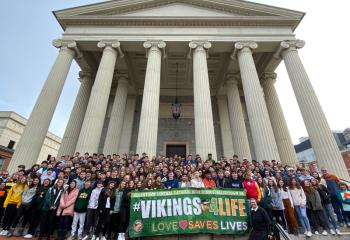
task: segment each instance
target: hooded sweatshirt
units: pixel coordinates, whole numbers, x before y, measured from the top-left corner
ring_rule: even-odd
[[[87,207],[89,202],[89,199],[91,195],[92,189],[90,188],[84,188],[79,191],[77,198],[75,202],[74,209],[75,212],[79,212],[80,213],[85,212],[87,211]]]
[[[27,188],[27,189],[23,191],[22,196],[22,205],[27,205],[31,204],[32,201],[36,193],[37,189],[38,186],[33,186],[35,187]]]

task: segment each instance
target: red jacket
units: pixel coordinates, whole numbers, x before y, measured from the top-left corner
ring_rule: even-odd
[[[252,179],[250,181],[244,180],[243,183],[243,187],[244,187],[246,191],[246,195],[248,199],[254,198],[255,199],[258,201],[260,201],[261,197],[261,193],[259,188],[256,182]]]

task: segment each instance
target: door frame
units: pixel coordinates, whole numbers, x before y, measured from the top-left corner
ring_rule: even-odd
[[[167,145],[185,145],[186,147],[186,158],[189,154],[189,142],[183,141],[167,141],[163,143],[163,150],[165,157],[166,155]]]

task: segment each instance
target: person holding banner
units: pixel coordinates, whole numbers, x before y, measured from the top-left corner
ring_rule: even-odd
[[[273,234],[271,228],[271,221],[267,213],[263,208],[259,207],[258,208],[257,200],[253,198],[250,201],[251,208],[250,215],[250,220],[248,224],[249,226],[252,230],[249,236],[248,240],[264,240],[271,239],[273,238]]]

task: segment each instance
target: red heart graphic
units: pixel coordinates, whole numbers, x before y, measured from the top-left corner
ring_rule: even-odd
[[[180,220],[179,223],[180,228],[183,230],[185,230],[187,227],[188,222],[185,220]]]

